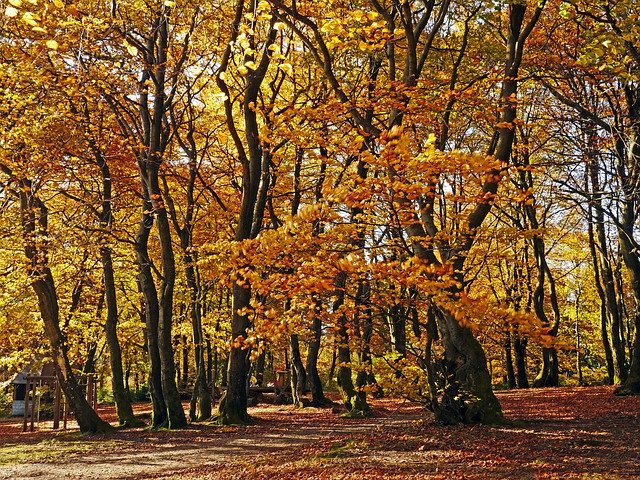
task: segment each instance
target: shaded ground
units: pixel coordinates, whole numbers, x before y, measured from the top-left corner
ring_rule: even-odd
[[[504,392],[498,394],[506,415],[513,422],[507,426],[491,427],[479,426],[439,427],[433,424],[432,416],[417,406],[394,400],[374,401],[375,417],[362,420],[343,419],[327,410],[311,409],[295,410],[287,406],[261,406],[250,409],[251,414],[260,419],[257,425],[242,427],[193,426],[181,431],[150,432],[142,429],[119,431],[112,434],[87,437],[74,433],[55,433],[45,428],[33,433],[21,433],[21,422],[0,422],[0,479],[37,478],[41,479],[74,478],[110,479],[175,478],[246,479],[341,478],[421,478],[440,479],[533,478],[622,479],[640,478],[640,397],[612,397],[610,387],[550,389]]]

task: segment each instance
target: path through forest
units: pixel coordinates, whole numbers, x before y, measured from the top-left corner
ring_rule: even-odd
[[[417,406],[392,400],[374,401],[376,416],[362,420],[345,420],[326,409],[295,410],[288,406],[260,406],[250,410],[259,420],[256,425],[244,427],[193,426],[185,430],[153,432],[140,429],[88,437],[76,433],[58,434],[45,430],[34,433],[17,433],[17,422],[0,424],[0,479],[36,478],[40,479],[79,478],[108,480],[126,478],[238,478],[433,478],[588,478],[617,479],[640,478],[640,443],[638,439],[640,398],[613,397],[609,387],[552,389],[500,392],[499,397],[511,424],[497,427],[475,426],[439,427],[433,424],[432,416]]]

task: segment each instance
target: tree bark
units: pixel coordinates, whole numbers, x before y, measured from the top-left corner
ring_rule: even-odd
[[[588,206],[588,228],[589,246],[594,276],[594,281],[600,302],[600,332],[604,350],[608,376],[607,381],[609,384],[613,384],[615,375],[613,355],[608,334],[608,315],[607,302],[604,288],[602,284],[600,272],[601,271],[599,257],[597,252],[596,241],[594,231],[594,219],[592,201]]]
[[[628,376],[621,387],[616,393],[621,394],[640,394],[640,247],[634,236],[638,216],[640,191],[639,185],[640,173],[637,168],[640,163],[640,87],[636,82],[625,85],[625,98],[627,107],[631,133],[626,142],[617,141],[618,161],[618,174],[623,184],[624,199],[620,225],[618,231],[618,237],[623,259],[628,271],[635,305],[635,310],[633,318],[634,333],[632,343],[632,353]]]
[[[247,411],[247,399],[248,393],[247,388],[250,363],[250,350],[242,346],[233,346],[229,354],[226,377],[227,388],[220,401],[217,416],[217,421],[222,424],[247,424],[253,422]],[[249,322],[246,314],[242,314],[242,308],[249,306],[251,291],[248,286],[242,286],[235,283],[233,287],[232,339],[241,341],[245,338]]]
[[[504,341],[505,363],[507,382],[507,388],[512,389],[516,387],[516,380],[513,360],[512,349],[512,344],[511,333],[507,330],[505,333]]]
[[[602,199],[602,193],[600,185],[599,170],[592,138],[595,134],[595,126],[590,126],[587,130],[589,136],[587,145],[588,161],[587,167],[591,184],[594,219],[592,224],[597,238],[591,241],[597,242],[598,261],[594,264],[599,267],[598,273],[601,280],[602,295],[605,307],[606,315],[607,344],[609,345],[612,358],[613,374],[610,378],[613,384],[619,385],[626,380],[626,360],[625,349],[620,335],[621,323],[621,314],[616,292],[614,273],[610,263],[607,235],[605,228],[605,222]]]
[[[319,375],[317,365],[320,349],[322,334],[322,322],[317,314],[313,317],[312,330],[312,338],[309,343],[306,362],[307,380],[312,397],[312,405],[315,407],[320,407],[326,404],[327,400],[324,395],[323,385]],[[316,309],[320,308],[316,299]]]
[[[438,325],[445,348],[445,388],[444,395],[439,407],[440,411],[438,415],[439,421],[446,424],[467,423],[500,423],[503,419],[500,405],[492,391],[491,379],[487,369],[487,361],[481,345],[468,328],[462,326],[447,312],[437,308],[436,315]]]
[[[356,386],[359,391],[365,392],[370,391],[377,399],[383,395],[382,387],[378,383],[373,372],[372,358],[371,353],[371,339],[373,331],[372,312],[371,306],[370,291],[371,287],[369,281],[365,280],[358,283],[356,298],[356,304],[361,306],[360,310],[355,312],[356,318],[354,318],[355,330],[360,335],[359,368],[356,377]]]
[[[522,338],[516,333],[513,339],[517,377],[516,382],[519,389],[529,388],[529,383],[527,375],[526,354],[527,338]]]
[[[354,385],[352,377],[351,358],[348,329],[348,321],[346,313],[340,313],[337,322],[337,353],[338,367],[337,380],[338,388],[342,397],[344,405],[347,409],[347,415],[351,417],[356,417],[367,416],[371,414],[370,408],[366,401],[366,393],[362,391],[357,391]],[[336,286],[336,301],[334,302],[333,311],[338,312],[344,304],[346,284],[346,272],[340,272],[337,276],[335,284]]]
[[[120,345],[117,334],[117,324],[118,320],[117,301],[111,248],[107,246],[101,248],[101,258],[104,278],[106,306],[107,310],[105,326],[105,335],[110,354],[111,380],[111,384],[119,422],[121,425],[132,426],[142,423],[135,418],[127,389],[125,387],[122,362],[122,355]]]
[[[633,319],[634,327],[634,334],[632,344],[632,357],[627,378],[620,388],[616,390],[616,394],[621,395],[625,395],[632,394],[636,395],[640,394],[640,307],[640,264],[640,260],[636,252],[638,251],[634,246],[633,237],[635,213],[635,200],[632,198],[627,198],[624,204],[622,216],[622,223],[623,227],[619,233],[619,240],[622,254],[630,276],[631,287],[636,307]],[[640,151],[635,157],[636,160],[640,158]],[[640,145],[635,145],[635,149],[640,149]],[[640,138],[635,140],[640,142]]]
[[[258,201],[258,195],[265,168],[264,156],[269,154],[262,149],[256,107],[261,86],[271,61],[269,46],[276,40],[275,17],[271,21],[267,38],[264,43],[261,58],[257,60],[254,52],[257,47],[253,35],[249,35],[248,40],[253,51],[244,56],[244,62],[256,61],[258,67],[247,75],[242,106],[244,129],[244,143],[235,124],[235,116],[227,84],[218,74],[217,85],[228,96],[224,102],[226,115],[226,124],[235,144],[242,168],[242,195],[238,222],[235,233],[235,241],[239,242],[256,236],[261,228],[261,223],[256,220],[263,218],[264,203]],[[247,412],[247,387],[250,362],[250,350],[244,343],[250,323],[244,309],[250,308],[251,287],[240,275],[233,286],[231,328],[233,345],[228,358],[227,381],[227,389],[220,402],[217,417],[218,422],[225,424],[248,423],[252,420]],[[245,0],[238,0],[232,26],[232,40],[236,39],[245,8]],[[226,72],[232,53],[232,41],[225,50],[220,62],[220,72]],[[256,5],[252,2],[247,3],[249,12],[255,12]]]
[[[295,405],[302,407],[304,406],[303,397],[306,388],[307,378],[307,374],[302,361],[299,344],[299,339],[297,334],[291,334],[289,343],[291,359],[290,372],[291,370],[291,388],[294,406]]]
[[[148,251],[148,244],[153,218],[150,214],[151,208],[150,202],[143,200],[141,219],[138,233],[135,243],[137,261],[139,272],[138,281],[143,298],[146,332],[146,344],[149,363],[148,381],[152,407],[151,428],[159,428],[167,425],[168,417],[165,400],[162,391],[161,366],[158,335],[158,305],[157,294],[152,272]]]
[[[31,192],[32,186],[30,181],[24,179],[19,182],[20,189],[17,195],[20,200],[20,217],[24,240],[24,249],[28,264],[28,277],[34,279],[32,285],[38,299],[39,309],[50,345],[57,380],[69,403],[82,433],[107,432],[112,427],[100,418],[86,399],[82,390],[76,379],[69,361],[66,340],[60,326],[58,299],[53,276],[48,264],[47,238],[48,218],[48,209],[40,199]]]

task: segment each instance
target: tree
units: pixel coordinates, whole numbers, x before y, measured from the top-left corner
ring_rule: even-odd
[[[396,33],[396,22],[400,23],[400,30],[403,34],[403,42],[398,42],[391,34],[386,41],[387,80],[394,89],[398,78],[397,65],[404,65],[398,102],[388,112],[386,123],[388,129],[381,129],[364,113],[355,106],[356,102],[347,93],[347,85],[338,80],[338,65],[331,50],[344,47],[349,42],[328,40],[323,33],[330,31],[332,35],[349,34],[340,20],[332,20],[322,25],[313,20],[319,16],[301,10],[294,3],[290,6],[275,1],[280,17],[299,37],[311,53],[326,77],[336,98],[343,103],[352,121],[368,138],[367,143],[372,146],[381,140],[389,158],[402,158],[403,153],[395,153],[396,147],[403,144],[404,133],[401,126],[411,99],[410,91],[416,87],[434,41],[446,17],[451,3],[426,2],[424,9],[413,11],[410,3],[394,5],[389,11],[376,1],[370,5],[372,16],[382,18],[386,24],[386,31]],[[488,170],[482,189],[485,198],[467,217],[466,226],[456,243],[442,242],[441,257],[456,273],[457,285],[464,286],[465,280],[461,276],[468,251],[473,244],[477,232],[489,212],[502,177],[501,167],[509,164],[514,135],[513,123],[516,119],[516,99],[519,69],[522,61],[525,41],[532,31],[544,7],[543,1],[535,9],[532,17],[525,23],[526,4],[509,4],[509,30],[507,38],[507,55],[501,94],[502,103],[500,116],[488,154],[496,159],[499,165]],[[470,330],[459,324],[448,309],[439,309],[438,324],[445,346],[449,380],[467,389],[472,396],[479,400],[470,407],[458,403],[458,387],[451,388],[445,402],[450,411],[441,410],[438,415],[444,422],[469,421],[499,421],[501,417],[500,407],[491,390],[484,352]],[[401,225],[413,248],[413,256],[428,265],[443,265],[426,244],[438,234],[433,211],[434,196],[426,195],[421,206],[422,220],[413,212]],[[390,182],[395,186],[402,178],[396,170],[397,160],[391,160],[386,173]],[[397,194],[394,199],[395,206],[411,211],[412,203],[407,195]],[[460,288],[451,287],[449,293],[453,300],[460,294]]]
[[[596,215],[601,221],[603,213],[609,215],[616,225],[619,246],[630,280],[636,304],[640,299],[638,276],[640,261],[635,253],[634,226],[637,213],[634,166],[640,152],[637,148],[638,132],[638,47],[633,36],[627,35],[638,16],[635,6],[622,2],[616,4],[609,2],[568,2],[562,6],[564,16],[573,20],[570,28],[580,32],[590,32],[582,37],[577,56],[572,50],[572,65],[588,82],[584,90],[589,96],[574,97],[566,94],[565,87],[575,82],[562,76],[547,77],[540,75],[545,85],[557,99],[578,113],[590,132],[590,137],[595,138],[594,128],[603,132],[611,138],[610,150],[614,159],[620,197],[618,218],[608,209],[603,208],[602,199],[597,191],[593,194],[593,207]],[[640,319],[637,314],[633,320],[634,328],[633,350],[628,375],[624,363],[624,353],[621,347],[619,316],[613,302],[612,279],[607,264],[603,261],[601,273],[604,284],[603,297],[607,315],[611,318],[614,376],[623,383],[619,393],[637,393],[640,385],[638,346],[638,323]],[[603,85],[618,90],[620,96],[612,96],[602,89]],[[597,172],[593,164],[589,167],[595,176],[590,179],[594,186],[598,184]],[[602,97],[603,108],[597,103],[590,101],[593,96]],[[599,232],[599,242],[602,249],[602,231]],[[596,224],[602,230],[602,222],[596,219]],[[593,26],[599,26],[597,32],[589,29]]]

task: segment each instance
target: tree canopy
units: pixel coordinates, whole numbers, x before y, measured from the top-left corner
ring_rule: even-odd
[[[500,422],[503,416],[493,388],[595,383],[615,383],[619,394],[640,394],[640,248],[638,241],[640,170],[640,37],[636,2],[603,0],[496,1],[420,0],[288,1],[94,0],[7,0],[0,22],[0,329],[0,369],[11,373],[43,354],[54,361],[57,377],[84,432],[107,428],[83,397],[77,376],[93,372],[108,383],[122,424],[135,424],[129,398],[133,390],[148,389],[153,407],[152,426],[176,428],[213,417],[222,423],[247,423],[250,387],[279,382],[282,371],[289,371],[293,403],[325,405],[324,389],[337,387],[349,416],[369,416],[368,395],[400,395],[426,404],[441,423]],[[181,393],[192,395],[188,417],[182,409]],[[224,391],[215,412],[211,398]]]

